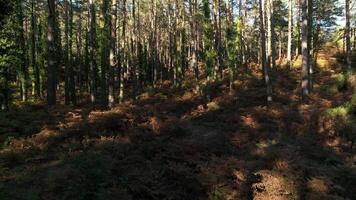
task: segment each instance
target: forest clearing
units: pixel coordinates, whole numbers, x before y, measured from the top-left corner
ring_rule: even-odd
[[[181,0],[14,0],[0,0],[0,45],[0,200],[72,199],[77,200],[124,199],[225,200],[351,200],[356,199],[356,36],[355,2],[348,0]]]

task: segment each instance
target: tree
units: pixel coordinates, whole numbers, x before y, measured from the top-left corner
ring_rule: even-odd
[[[116,39],[117,31],[116,32],[117,24],[117,2],[116,0],[112,0],[111,9],[111,31],[110,50],[110,63],[109,74],[108,87],[108,91],[109,107],[113,107],[113,106],[115,102],[114,80],[114,72],[116,71],[117,65],[117,56],[116,43],[117,37]]]
[[[267,22],[268,28],[267,26],[268,34],[268,59],[267,61],[270,68],[275,72],[276,68],[275,55],[275,39],[274,20],[274,11],[273,0],[267,0],[265,1],[266,5],[267,18]]]
[[[313,88],[313,70],[312,55],[313,49],[312,44],[313,32],[312,34],[313,16],[313,0],[308,0],[307,3],[307,43],[308,59],[307,57],[308,75],[308,86],[309,93],[311,93]]]
[[[267,64],[266,55],[266,40],[264,22],[264,8],[262,7],[263,3],[263,0],[259,0],[259,9],[260,27],[260,31],[261,49],[261,62],[262,68],[264,72],[264,78],[267,89],[267,102],[271,102],[273,100],[272,97],[272,88],[269,73],[269,65]]]
[[[35,8],[35,0],[31,0],[31,65],[33,70],[34,76],[34,88],[36,96],[39,98],[41,97],[40,84],[40,72],[39,67],[36,62],[36,27]]]
[[[94,103],[96,102],[97,98],[96,99],[97,93],[97,77],[96,56],[96,18],[94,0],[89,0],[89,16],[88,14],[89,20],[89,55],[90,75],[90,94],[91,102]]]
[[[290,69],[291,69],[292,65],[291,61],[292,59],[292,45],[293,29],[292,31],[293,25],[293,4],[292,0],[288,0],[288,11],[289,9],[288,18],[288,36],[287,59],[287,64]]]
[[[56,77],[55,79],[56,73],[56,52],[55,43],[56,33],[55,29],[56,19],[56,9],[55,0],[48,0],[48,22],[47,37],[48,53],[47,64],[48,62],[47,75],[48,75],[47,80],[47,99],[48,105],[52,106],[56,104]]]
[[[345,0],[345,14],[346,22],[345,29],[346,47],[346,70],[351,70],[351,49],[350,32],[351,32],[350,25],[350,0]]]
[[[19,57],[21,65],[19,71],[20,85],[21,100],[23,101],[27,101],[28,97],[28,80],[29,76],[28,69],[28,60],[26,55],[27,53],[27,49],[25,41],[25,36],[23,26],[24,28],[24,20],[23,7],[21,4],[20,7],[18,17],[18,21],[20,26],[19,29],[19,42],[20,48]]]
[[[112,40],[110,39],[111,35],[111,16],[109,10],[110,7],[109,0],[103,0],[102,3],[102,13],[101,13],[103,24],[101,39],[101,90],[100,94],[101,99],[100,103],[103,108],[106,108],[108,105],[107,80],[108,82],[107,72],[108,66],[109,68],[110,62],[109,64],[110,43]]]
[[[308,68],[309,61],[308,63],[309,57],[308,38],[308,15],[307,11],[308,9],[308,5],[307,0],[301,0],[302,14],[302,40],[302,88],[302,99],[305,99],[310,93],[309,86],[308,88],[309,82],[309,66]]]

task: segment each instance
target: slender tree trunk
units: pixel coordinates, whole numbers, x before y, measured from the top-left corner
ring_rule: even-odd
[[[283,49],[282,44],[283,35],[283,31],[281,29],[279,32],[279,37],[278,41],[279,43],[278,48],[279,48],[278,52],[278,56],[279,60],[282,60],[283,58],[283,51],[282,53]]]
[[[69,59],[69,83],[70,99],[72,104],[75,105],[76,105],[76,99],[75,80],[75,72],[74,68],[73,51],[73,4],[72,0],[70,0],[69,9],[69,47],[68,51]]]
[[[40,98],[41,97],[40,84],[40,73],[38,65],[36,63],[36,35],[35,37],[36,32],[36,28],[35,7],[35,0],[32,0],[31,3],[31,65],[33,69],[34,77],[34,88],[36,97]]]
[[[263,16],[264,10],[262,6],[263,4],[263,0],[259,0],[259,10],[260,24],[260,28],[261,46],[261,58],[262,66],[264,73],[264,79],[266,84],[267,90],[267,101],[270,102],[272,101],[272,88],[269,75],[269,67],[267,63],[266,56],[266,43],[264,23],[264,18]]]
[[[288,17],[288,36],[287,59],[287,64],[290,70],[292,67],[292,62],[291,64],[292,56],[292,47],[293,27],[293,0],[288,0],[288,8],[289,12]]]
[[[68,105],[70,104],[70,83],[69,79],[70,75],[69,67],[70,69],[69,51],[70,47],[69,42],[69,19],[69,4],[68,0],[65,0],[64,3],[64,10],[65,14],[64,15],[65,33],[65,40],[64,38],[65,44],[64,54],[65,66],[65,83],[64,81],[65,87],[65,104]]]
[[[356,28],[354,28],[354,48],[353,48],[355,51],[356,47]]]
[[[276,64],[275,59],[276,61],[276,55],[275,50],[276,52],[275,45],[275,39],[274,20],[274,15],[273,0],[267,0],[267,11],[268,37],[268,63],[273,72],[274,76],[275,74],[276,68]]]
[[[301,1],[303,0],[297,0],[298,7],[297,11],[298,10],[297,20],[298,20],[296,24],[297,24],[297,42],[295,54],[296,58],[298,58],[300,54],[301,40],[301,14],[302,16],[301,11]]]
[[[94,0],[89,0],[89,26],[89,52],[90,72],[90,93],[91,101],[92,103],[96,103],[97,89],[97,83],[96,79],[97,77],[96,56],[96,20],[95,9]]]
[[[214,70],[214,79],[215,81],[219,79],[219,72],[220,66],[219,57],[220,53],[218,52],[219,50],[219,34],[218,15],[218,9],[219,5],[218,4],[218,0],[213,0],[213,12],[214,30],[214,39],[215,43],[214,44],[214,48],[217,54],[216,56]]]
[[[25,22],[24,16],[22,10],[22,4],[19,11],[19,21],[21,26],[20,29],[19,37],[20,41],[19,42],[21,50],[21,54],[20,55],[21,59],[21,63],[19,76],[20,80],[20,84],[21,100],[25,102],[26,100],[27,102],[28,94],[28,60],[26,54],[27,54],[27,50],[25,42],[24,25],[24,20]]]
[[[137,74],[138,72],[137,68],[138,60],[138,46],[137,29],[138,31],[137,22],[137,9],[138,9],[136,4],[137,0],[132,0],[132,12],[133,28],[131,37],[132,45],[132,66],[131,64],[132,70],[132,77],[133,85],[132,98],[135,99],[137,98],[138,86],[138,78]]]
[[[1,90],[0,89],[2,95],[0,97],[0,104],[1,108],[0,109],[4,111],[8,111],[9,109],[10,97],[9,80],[9,66],[8,66],[4,69],[3,73],[4,81],[3,89],[2,87]]]
[[[108,105],[108,76],[107,71],[110,64],[109,58],[110,50],[110,46],[111,30],[110,25],[111,27],[111,21],[110,23],[111,17],[109,11],[110,5],[109,0],[103,0],[102,3],[102,11],[101,15],[103,23],[101,43],[101,90],[100,94],[101,100],[101,104],[102,108],[106,108]]]
[[[48,55],[48,59],[47,61],[48,65],[47,80],[47,99],[48,105],[52,106],[56,104],[56,77],[55,79],[56,73],[56,55],[55,42],[56,34],[55,30],[56,22],[56,9],[55,0],[48,0],[48,28],[47,35]]]
[[[302,99],[305,99],[310,93],[308,86],[308,74],[309,76],[308,69],[309,50],[308,48],[308,18],[307,11],[308,7],[307,2],[309,0],[302,0],[302,47],[302,94]]]
[[[313,32],[312,28],[313,24],[312,25],[313,9],[313,0],[308,0],[307,5],[307,12],[308,20],[307,18],[308,36],[307,40],[308,58],[307,62],[308,64],[308,85],[309,91],[311,94],[313,87],[313,68],[312,55],[313,49],[312,42]]]
[[[79,92],[79,96],[82,97],[83,93],[83,87],[85,79],[85,71],[86,71],[83,66],[82,55],[83,57],[82,46],[83,46],[82,41],[82,16],[81,11],[78,12],[77,31],[76,37],[77,51],[77,57],[76,59],[79,71],[78,72],[78,82]],[[77,0],[77,5],[75,6],[79,7],[79,4]]]
[[[114,86],[114,72],[117,67],[117,62],[116,43],[116,36],[117,16],[117,0],[112,0],[111,17],[111,36],[110,55],[110,61],[109,78],[109,82],[108,86],[109,90],[108,96],[109,94],[108,100],[109,98],[109,107],[113,107],[113,106],[115,102],[114,93],[115,95]]]
[[[126,0],[123,0],[122,3],[122,27],[121,40],[120,63],[118,75],[119,77],[119,89],[118,87],[119,92],[118,97],[119,95],[119,102],[123,102],[122,101],[124,97],[124,74],[126,63],[126,59],[127,57],[125,53],[126,48],[126,23],[127,17]]]
[[[351,50],[350,33],[350,0],[345,0],[345,12],[346,22],[345,31],[346,49],[346,70],[351,70]]]

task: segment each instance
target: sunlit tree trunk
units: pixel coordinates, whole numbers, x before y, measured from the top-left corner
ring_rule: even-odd
[[[308,17],[307,12],[308,8],[307,1],[309,0],[302,0],[301,4],[302,8],[302,67],[301,65],[302,71],[302,99],[305,99],[310,93],[308,85],[308,74],[309,76],[308,67],[309,52],[308,45]]]
[[[115,94],[114,88],[115,83],[114,82],[114,72],[117,67],[117,62],[116,43],[116,37],[117,17],[117,0],[112,0],[111,15],[111,28],[110,55],[110,59],[109,78],[108,83],[109,107],[113,107],[115,100],[114,94]]]
[[[28,60],[26,55],[27,53],[26,43],[25,43],[24,22],[25,21],[24,16],[22,10],[22,4],[19,11],[19,19],[20,28],[19,39],[20,39],[19,43],[21,52],[20,53],[21,64],[19,73],[20,85],[21,100],[23,101],[27,101],[28,95],[28,69]]]
[[[126,30],[127,32],[126,26],[127,10],[126,5],[127,7],[126,0],[123,0],[122,3],[122,27],[121,38],[120,64],[118,73],[119,79],[118,77],[119,83],[119,89],[118,87],[119,92],[118,97],[119,95],[119,102],[123,102],[122,101],[124,97],[124,69],[126,65],[126,59],[127,57],[125,52],[126,48]]]
[[[268,34],[268,63],[274,74],[276,69],[276,64],[275,59],[276,61],[276,55],[275,50],[276,52],[275,45],[275,39],[274,20],[274,15],[273,0],[266,0],[267,10],[266,9],[267,15],[267,20],[268,28],[267,26]]]
[[[298,58],[300,54],[301,42],[301,14],[302,16],[301,11],[301,1],[303,0],[297,0],[298,9],[296,10],[298,11],[297,16],[297,23],[296,21],[297,29],[297,43],[295,51],[295,55],[297,59]]]
[[[312,57],[313,47],[312,45],[313,29],[312,19],[313,15],[313,0],[308,0],[307,5],[307,17],[308,15],[307,24],[308,29],[307,40],[308,58],[307,64],[308,62],[308,83],[309,93],[311,93],[313,88],[313,66]]]
[[[288,8],[289,12],[288,17],[288,37],[287,54],[287,64],[290,70],[292,67],[292,62],[291,64],[292,56],[292,47],[293,27],[293,0],[288,0]]]
[[[267,63],[266,56],[266,40],[264,24],[264,9],[262,6],[264,2],[262,1],[264,0],[259,0],[259,11],[260,25],[260,29],[261,47],[261,60],[262,68],[264,72],[264,79],[266,84],[267,90],[267,101],[270,102],[272,101],[272,88],[270,80],[269,71],[269,67]]]

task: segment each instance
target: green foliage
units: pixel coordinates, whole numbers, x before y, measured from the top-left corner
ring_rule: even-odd
[[[340,117],[344,118],[348,117],[348,116],[351,112],[353,108],[353,105],[350,103],[348,102],[340,106],[333,108],[327,110],[327,114],[332,117]]]
[[[210,4],[209,0],[204,0],[203,3],[204,24],[204,32],[203,39],[205,47],[204,52],[203,59],[205,62],[205,67],[206,75],[212,78],[214,70],[214,67],[216,63],[216,59],[218,54],[216,51],[213,46],[214,36],[214,30],[212,22],[210,18]]]
[[[225,186],[221,187],[218,187],[213,190],[209,195],[209,200],[223,200],[228,199],[229,194],[232,192],[232,189]]]
[[[332,75],[331,79],[328,84],[322,86],[322,88],[321,88],[324,93],[328,95],[332,95],[336,94],[342,90],[346,88],[346,84],[347,84],[346,80],[347,80],[346,76],[342,73],[340,73],[338,74]]]

